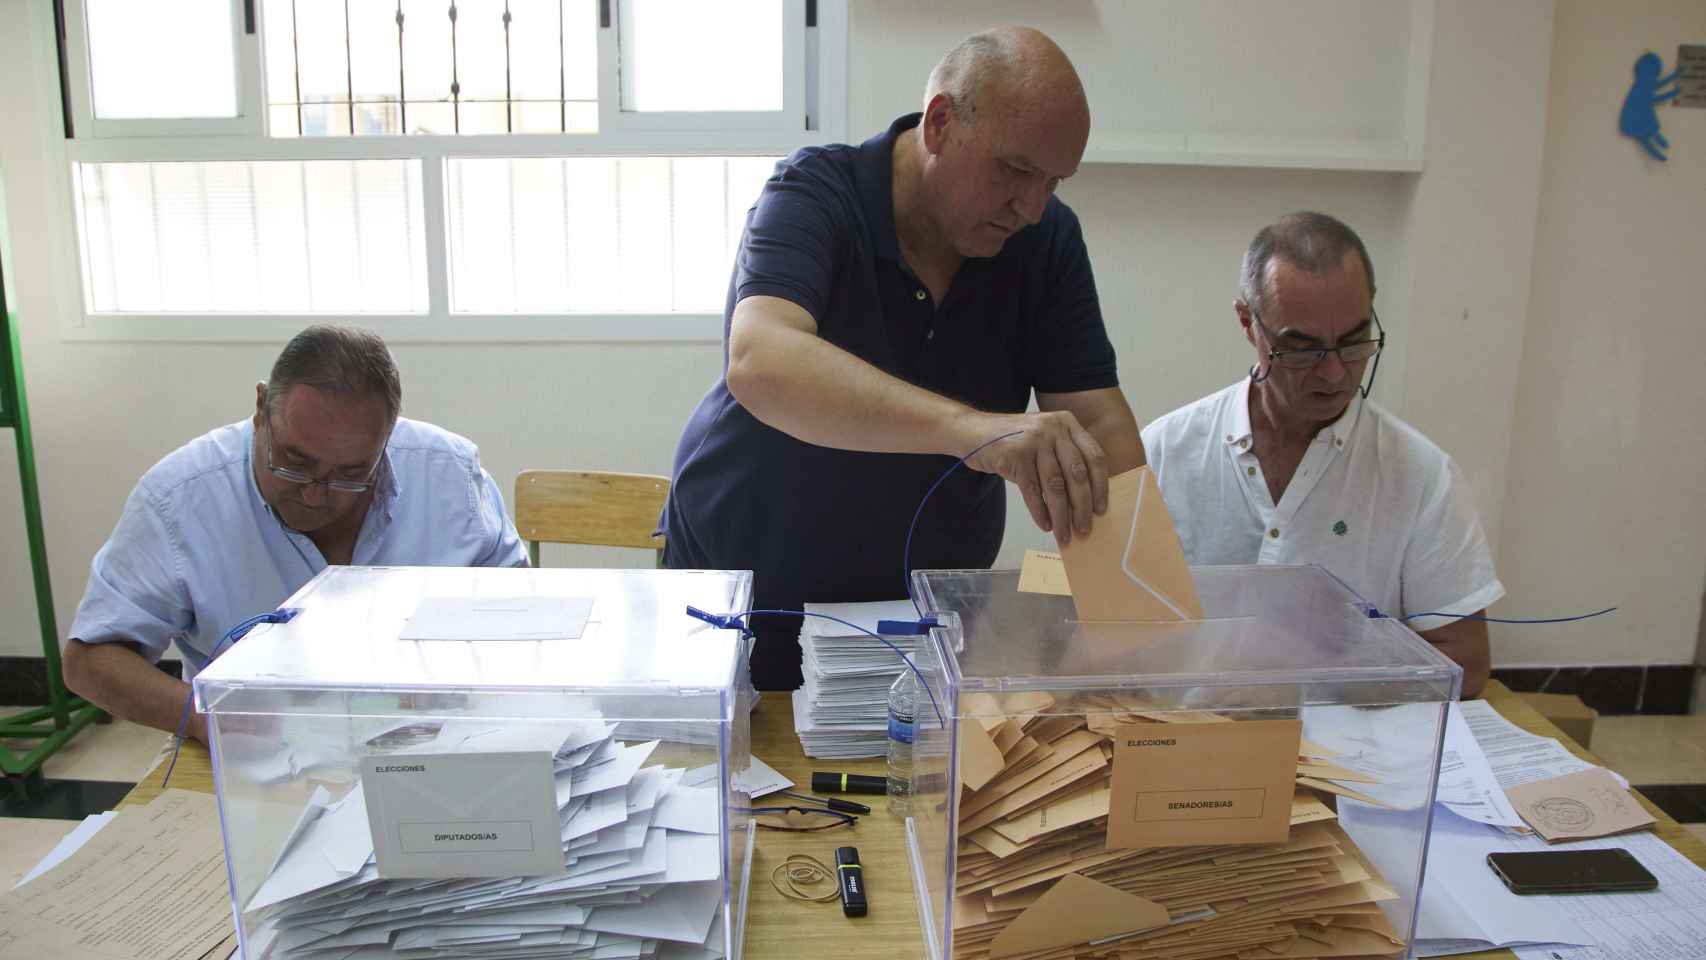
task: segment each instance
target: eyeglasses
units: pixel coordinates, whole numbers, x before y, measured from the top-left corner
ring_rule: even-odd
[[[1329,348],[1317,348],[1281,351],[1270,349],[1268,353],[1269,371],[1257,376],[1255,366],[1251,368],[1250,378],[1253,383],[1260,383],[1266,380],[1275,364],[1291,369],[1312,369],[1324,360],[1328,353],[1335,353],[1342,364],[1347,365],[1373,358],[1374,362],[1367,381],[1357,388],[1362,397],[1367,398],[1378,374],[1380,355],[1384,348],[1385,334],[1377,313],[1371,306],[1371,317],[1377,332],[1377,338],[1344,344]],[[1254,305],[1250,305],[1251,316],[1271,344],[1276,336],[1262,322]]]
[[[1323,362],[1329,353],[1336,354],[1342,364],[1348,365],[1367,360],[1378,355],[1383,350],[1385,337],[1377,313],[1371,309],[1371,317],[1378,333],[1376,338],[1345,343],[1331,347],[1284,350],[1270,349],[1267,355],[1269,362],[1291,369],[1310,369]],[[1252,304],[1250,310],[1252,317],[1272,344],[1278,338],[1261,320],[1255,308]]]
[[[263,421],[263,435],[267,457],[266,465],[268,472],[278,479],[301,486],[324,486],[330,490],[342,493],[356,494],[365,493],[375,485],[374,478],[378,471],[380,463],[376,461],[366,482],[338,480],[320,480],[296,470],[275,466],[270,429],[270,422]]]
[[[762,807],[748,808],[741,812],[751,814],[759,827],[767,829],[796,832],[809,832],[826,830],[846,826],[856,825],[859,818],[855,815],[824,809],[788,806],[784,807]]]

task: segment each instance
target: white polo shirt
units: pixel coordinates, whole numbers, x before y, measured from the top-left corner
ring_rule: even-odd
[[[1373,402],[1357,397],[1337,421],[1317,433],[1278,505],[1273,502],[1253,447],[1248,404],[1250,385],[1248,378],[1155,420],[1142,431],[1143,444],[1176,525],[1187,559],[1194,565],[1319,563],[1390,617],[1439,612],[1462,615],[1477,612],[1504,596],[1470,490],[1454,461],[1426,437]],[[1435,616],[1406,621],[1417,632],[1444,627],[1452,618]]]

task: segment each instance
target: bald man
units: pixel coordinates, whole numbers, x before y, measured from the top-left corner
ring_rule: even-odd
[[[968,38],[948,53],[928,77],[923,111],[902,117],[864,144],[805,148],[779,164],[749,215],[726,301],[725,370],[695,411],[677,448],[671,496],[662,519],[669,567],[753,570],[758,608],[798,610],[803,603],[899,598],[907,592],[902,557],[909,522],[929,487],[955,459],[1004,434],[1018,435],[981,450],[935,492],[911,542],[912,568],[987,568],[997,556],[1005,526],[1004,480],[1017,485],[1036,524],[1065,543],[1106,509],[1107,477],[1144,463],[1137,425],[1122,395],[1078,219],[1053,193],[1078,168],[1091,124],[1084,90],[1067,56],[1043,33],[1000,27]],[[798,618],[758,618],[752,675],[759,689],[791,689],[801,683]]]

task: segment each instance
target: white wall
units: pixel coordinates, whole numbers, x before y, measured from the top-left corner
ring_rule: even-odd
[[[1381,275],[1380,308],[1393,339],[1375,394],[1456,453],[1474,483],[1495,539],[1501,531],[1516,391],[1528,304],[1552,23],[1549,0],[1486,4],[1441,0],[1436,31],[1426,173],[1413,175],[1145,166],[1088,166],[1061,190],[1083,220],[1126,389],[1141,420],[1233,381],[1250,362],[1230,309],[1239,257],[1254,229],[1281,213],[1308,206],[1342,215],[1365,235]],[[58,607],[63,628],[83,588],[88,566],[137,476],[174,444],[246,413],[252,381],[263,376],[278,345],[141,344],[64,341],[59,318],[75,308],[75,266],[52,255],[68,222],[69,201],[50,188],[58,117],[51,49],[30,43],[38,4],[0,0],[0,116],[10,117],[0,142],[14,248],[13,292],[22,321]],[[402,345],[397,346],[409,413],[473,436],[502,487],[523,467],[571,465],[665,473],[680,425],[719,368],[718,345]],[[11,461],[0,461],[0,609],[17,628],[0,636],[0,653],[34,653],[35,635]],[[883,3],[853,3],[849,88],[868,92],[885,63]],[[860,138],[915,107],[916,95],[889,104],[855,93],[850,126]],[[1015,498],[1011,504],[1006,559],[1043,542]],[[575,560],[645,562],[645,556],[575,553]],[[1524,610],[1556,607],[1512,586]]]
[[[1635,57],[1651,48],[1672,68],[1678,43],[1706,43],[1706,5],[1694,0],[1651,0],[1640,5],[1564,0],[1558,6],[1538,229],[1535,240],[1530,319],[1523,351],[1503,534],[1506,584],[1525,612],[1556,613],[1621,605],[1612,618],[1550,628],[1501,631],[1496,653],[1509,664],[1692,662],[1706,574],[1706,450],[1702,446],[1706,391],[1699,349],[1706,313],[1706,238],[1706,109],[1660,109],[1661,124],[1673,147],[1668,164],[1647,159],[1633,142],[1618,136],[1616,123]]]

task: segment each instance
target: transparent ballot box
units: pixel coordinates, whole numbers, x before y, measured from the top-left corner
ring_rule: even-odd
[[[941,622],[916,654],[922,679],[914,741],[914,800],[907,836],[927,953],[934,960],[1091,957],[1180,960],[1404,956],[1413,934],[1448,702],[1460,693],[1461,670],[1397,620],[1370,618],[1371,608],[1342,583],[1315,566],[1194,567],[1205,619],[1172,623],[1078,621],[1071,597],[1018,592],[1019,571],[919,571],[912,580],[921,608]]]
[[[333,566],[280,606],[300,611],[287,623],[261,625],[223,652],[193,683],[196,707],[206,713],[236,923],[243,957],[318,960],[546,957],[739,957],[751,855],[750,802],[738,779],[749,765],[751,691],[741,638],[685,614],[688,605],[716,612],[744,612],[751,598],[748,572]]]

